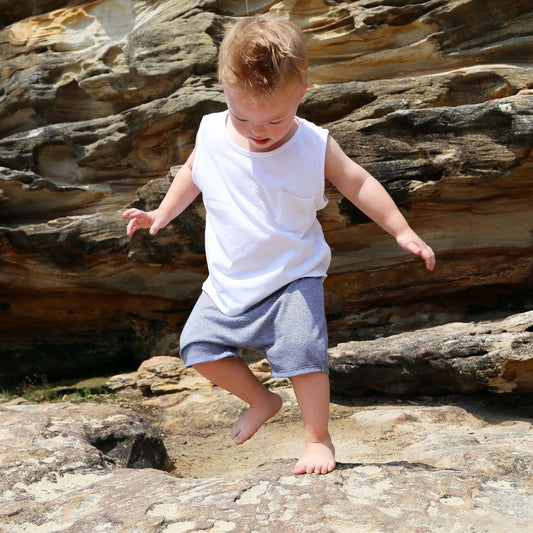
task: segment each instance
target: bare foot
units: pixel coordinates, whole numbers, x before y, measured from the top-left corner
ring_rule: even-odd
[[[282,405],[282,398],[277,394],[268,391],[268,400],[263,404],[256,406],[251,406],[241,418],[233,427],[230,434],[235,444],[241,444],[253,436],[262,425],[279,411]]]
[[[326,442],[312,442],[306,443],[306,449],[304,455],[296,464],[294,468],[294,473],[297,474],[313,473],[322,474],[326,474],[334,470],[336,465],[335,458],[335,449],[329,437]]]

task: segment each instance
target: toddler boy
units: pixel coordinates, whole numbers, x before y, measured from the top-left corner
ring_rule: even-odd
[[[290,377],[304,421],[305,453],[295,466],[294,473],[327,473],[335,469],[335,451],[328,431],[329,391],[327,340],[322,283],[330,261],[330,252],[315,214],[328,203],[324,196],[325,179],[393,237],[402,248],[422,257],[429,271],[435,267],[435,255],[410,227],[384,188],[365,170],[350,159],[324,129],[296,116],[297,109],[307,89],[307,52],[302,32],[290,22],[271,16],[246,17],[231,28],[220,46],[218,73],[228,110],[203,117],[193,152],[177,173],[161,205],[155,211],[127,210],[122,216],[130,219],[126,233],[131,236],[137,229],[147,228],[153,236],[179,214],[202,192],[206,213],[206,252],[209,274],[180,338],[180,352],[186,366],[193,366],[200,374],[242,399],[250,406],[230,432],[236,445],[245,442],[282,407],[281,397],[267,389],[236,354],[240,348],[256,349],[267,356],[274,376]]]

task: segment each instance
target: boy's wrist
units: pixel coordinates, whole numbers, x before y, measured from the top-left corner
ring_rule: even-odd
[[[386,221],[382,228],[390,234],[394,238],[397,240],[402,238],[404,236],[408,236],[414,234],[414,232],[403,215],[401,213],[398,209],[396,212],[390,215]]]
[[[159,228],[165,227],[169,222],[171,219],[168,215],[164,209],[158,208],[149,213],[152,219],[153,223],[157,222]]]

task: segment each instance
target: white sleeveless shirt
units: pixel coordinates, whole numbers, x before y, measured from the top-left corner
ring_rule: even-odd
[[[239,147],[230,137],[226,127],[228,111],[205,115],[198,130],[193,167],[193,180],[202,193],[206,212],[205,246],[209,275],[202,287],[225,315],[236,316],[290,282],[303,277],[325,277],[331,255],[315,213],[328,203],[324,195],[325,178],[324,174],[325,154],[328,131],[298,117],[298,130],[286,143],[274,150],[266,152],[252,152]]]

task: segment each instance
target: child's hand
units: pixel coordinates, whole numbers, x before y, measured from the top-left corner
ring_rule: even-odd
[[[402,233],[396,237],[398,245],[405,250],[421,257],[425,261],[426,267],[430,272],[434,269],[436,261],[434,252],[415,232],[410,229]]]
[[[129,218],[130,220],[127,227],[127,235],[130,236],[138,229],[149,229],[151,235],[154,235],[164,226],[157,215],[157,211],[146,212],[138,209],[133,208],[127,210],[122,214],[122,218],[125,219]]]

